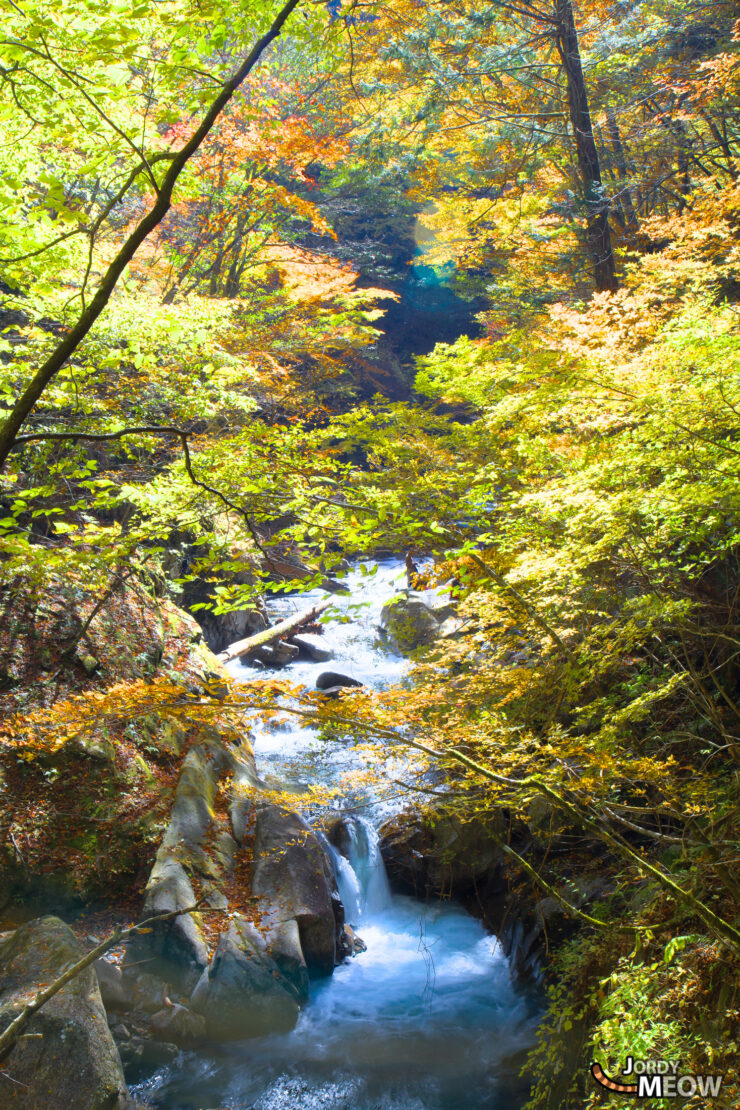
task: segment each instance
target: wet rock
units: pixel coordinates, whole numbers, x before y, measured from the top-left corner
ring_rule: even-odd
[[[253,926],[242,918],[231,923],[229,931],[220,938],[212,961],[201,977],[191,997],[191,1007],[204,1018],[208,1036],[215,1039],[236,1039],[292,1030],[299,1015],[298,999],[267,950],[265,941]]]
[[[285,666],[297,659],[300,653],[299,647],[284,641],[278,641],[277,643],[262,646],[252,653],[252,658],[257,660],[267,666]]]
[[[412,811],[397,814],[379,829],[381,852],[390,880],[396,888],[421,897],[444,897],[454,893],[460,899],[483,889],[487,892],[504,890],[502,875],[503,854],[484,821],[474,821],[463,824],[453,818],[438,818],[433,827]],[[493,831],[500,835],[504,831],[502,815],[496,814],[490,818]]]
[[[351,925],[345,924],[343,927],[341,939],[341,947],[345,957],[353,957],[367,951],[367,946],[360,936],[358,936]]]
[[[271,957],[275,962],[280,972],[301,1005],[309,999],[309,975],[301,943],[299,927],[295,918],[291,918],[272,928],[265,939]]]
[[[21,1039],[2,1065],[8,1078],[3,1088],[12,1091],[11,1103],[15,1110],[69,1110],[73,1107],[88,1110],[123,1110],[131,1105],[123,1075],[121,1060],[108,1026],[95,972],[90,966],[69,983],[32,1018],[26,1031],[30,1035]],[[43,917],[21,925],[0,947],[0,1028],[5,1028],[42,986],[57,978],[70,964],[80,959],[85,952],[71,931],[58,917]]]
[[[416,597],[399,594],[384,605],[381,611],[380,627],[386,634],[389,644],[402,654],[410,653],[418,648],[433,643],[439,634],[440,620],[430,607]]]
[[[150,1026],[153,1037],[160,1041],[186,1047],[202,1043],[206,1038],[206,1020],[200,1015],[195,1013],[184,1005],[174,1003],[156,1012],[152,1017]]]
[[[119,985],[123,996],[123,1005],[111,1008],[123,1011],[138,1011],[151,1014],[161,1010],[168,1000],[168,984],[161,978],[137,966],[124,967]]]
[[[316,662],[324,662],[328,661],[334,657],[334,652],[330,649],[325,647],[320,643],[321,637],[311,634],[303,634],[291,636],[291,642],[299,648],[301,658]]]
[[[332,866],[323,847],[314,833],[300,816],[284,808],[268,803],[259,803],[256,809],[255,861],[252,873],[252,891],[260,900],[261,917],[267,929],[273,930],[293,919],[297,924],[301,949],[309,975],[314,976],[329,975],[338,962],[337,945],[343,917]]]
[[[345,816],[342,816],[332,823],[329,827],[326,834],[329,842],[332,845],[348,860],[350,860],[351,854],[351,850],[354,840],[353,824],[352,819]]]
[[[121,968],[100,957],[94,964],[103,1003],[107,1012],[128,1009],[130,1005],[129,998],[124,986]]]
[[[171,1065],[179,1054],[180,1050],[176,1044],[155,1041],[148,1036],[133,1036],[127,1041],[119,1042],[119,1049],[122,1062],[132,1082],[148,1077],[153,1071]]]
[[[316,680],[316,689],[324,692],[344,687],[362,687],[364,684],[359,680],[343,674],[339,672],[325,671],[320,674]]]

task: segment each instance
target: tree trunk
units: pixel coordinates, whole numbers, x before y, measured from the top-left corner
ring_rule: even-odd
[[[570,116],[575,138],[578,163],[582,182],[586,212],[588,249],[592,264],[596,288],[600,291],[612,291],[618,288],[609,222],[609,201],[604,197],[598,153],[596,147],[571,0],[554,0],[555,23],[557,44],[566,77]]]
[[[313,622],[330,605],[330,601],[325,601],[282,621],[276,625],[230,645],[227,649],[219,654],[217,658],[220,662],[225,663],[237,658],[245,656],[274,641],[279,640],[291,632],[296,631],[301,625]]]
[[[690,166],[690,140],[688,134],[688,130],[684,121],[680,119],[676,121],[677,149],[678,187],[679,196],[678,213],[682,214],[687,206],[687,199],[691,191]]]
[[[618,125],[613,109],[609,106],[606,110],[607,126],[611,143],[615,166],[621,185],[619,198],[626,220],[627,227],[632,231],[638,231],[640,226],[639,218],[635,209],[630,188],[626,183],[629,178],[627,160]]]

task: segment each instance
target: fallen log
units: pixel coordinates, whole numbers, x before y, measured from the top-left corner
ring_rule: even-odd
[[[317,570],[295,559],[270,552],[261,563],[262,569],[271,575],[290,580],[303,580],[319,573]],[[329,577],[323,577],[318,584],[322,590],[333,593],[349,593],[348,587],[341,582]]]
[[[274,626],[234,643],[218,655],[217,659],[223,663],[248,655],[273,641],[282,639],[289,633],[306,624],[313,622],[331,604],[328,600],[282,621]]]

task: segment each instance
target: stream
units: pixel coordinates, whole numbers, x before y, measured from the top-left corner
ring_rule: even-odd
[[[221,1052],[186,1052],[131,1091],[160,1110],[508,1110],[518,1110],[527,1099],[527,1084],[517,1076],[537,1027],[539,999],[511,981],[508,964],[497,942],[476,919],[454,903],[428,903],[390,892],[374,826],[393,811],[388,801],[344,796],[336,811],[352,815],[350,860],[328,845],[347,919],[357,929],[368,949],[338,967],[330,978],[312,984],[310,997],[293,1032],[223,1046]],[[322,670],[337,670],[377,689],[403,682],[410,663],[384,647],[376,628],[383,603],[405,584],[403,563],[395,559],[377,562],[371,575],[356,567],[344,577],[351,593],[336,597],[320,643],[335,653],[331,662],[295,662],[285,671],[257,671],[236,661],[228,668],[240,681],[278,676],[312,687]],[[291,784],[298,794],[304,781],[337,784],[358,759],[352,749],[323,742],[311,727],[303,727],[287,718],[255,727],[254,744],[259,774],[269,783]],[[297,598],[283,596],[268,604],[274,621],[326,595],[318,591]]]

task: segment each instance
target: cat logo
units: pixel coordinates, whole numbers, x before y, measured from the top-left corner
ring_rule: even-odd
[[[620,1082],[611,1079],[597,1062],[592,1063],[590,1072],[597,1085],[608,1090],[638,1099],[653,1098],[668,1098],[689,1099],[698,1093],[704,1098],[717,1096],[722,1086],[723,1075],[678,1074],[679,1062],[661,1059],[637,1060],[628,1055]],[[629,1083],[622,1080],[627,1076],[635,1076]]]

